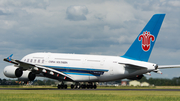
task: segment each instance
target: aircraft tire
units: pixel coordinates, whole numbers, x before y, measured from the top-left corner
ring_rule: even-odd
[[[67,89],[67,85],[64,85],[64,89]]]
[[[87,89],[91,88],[90,87],[90,85],[87,85]]]
[[[73,83],[72,85],[71,83],[71,89],[75,88],[74,87]]]
[[[86,85],[84,83],[82,86],[82,89],[85,89],[86,87]]]
[[[59,84],[57,87],[59,90],[61,88]]]
[[[93,88],[96,89],[97,87],[97,85],[93,85]]]

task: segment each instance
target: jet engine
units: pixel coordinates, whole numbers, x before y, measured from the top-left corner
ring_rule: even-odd
[[[3,72],[6,77],[15,78],[21,77],[23,73],[23,72],[20,68],[16,67],[15,67],[12,65],[8,66],[7,65],[4,69],[4,72]]]
[[[3,72],[6,77],[13,78],[18,78],[18,80],[23,81],[33,81],[35,79],[36,75],[36,74],[30,71],[23,71],[23,70],[19,68],[14,66],[15,65],[9,65],[11,66],[7,66],[4,68],[4,72]]]
[[[22,76],[17,79],[20,81],[32,81],[36,78],[36,74],[30,71],[23,71],[23,72]]]
[[[126,79],[135,80],[139,80],[143,77],[145,76],[143,75],[137,75],[134,77],[130,77]]]

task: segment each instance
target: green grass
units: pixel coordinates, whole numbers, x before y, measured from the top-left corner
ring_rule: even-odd
[[[96,88],[99,89],[180,89],[180,86],[149,86],[147,87],[143,86],[145,87],[139,86],[116,86],[118,87],[112,86],[103,86],[105,87],[101,86]]]
[[[31,86],[17,85],[0,85],[0,88],[58,88],[55,86]]]
[[[180,99],[180,92],[172,91],[109,91],[99,90],[101,91],[89,90],[0,90],[0,101],[9,101],[13,100],[14,101],[179,101]]]
[[[145,87],[137,86],[136,87],[132,86],[98,86],[97,89],[156,89],[156,87],[154,86]]]

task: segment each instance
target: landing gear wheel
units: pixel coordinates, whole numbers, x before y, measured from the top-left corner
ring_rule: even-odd
[[[66,85],[62,84],[58,84],[57,88],[60,89],[67,89],[67,85],[65,84]]]
[[[57,88],[60,89],[61,88],[59,84],[58,84]]]
[[[83,83],[81,86],[82,89],[85,89],[86,87],[85,83],[84,85]]]
[[[67,85],[64,85],[64,88],[67,89]]]
[[[72,85],[71,83],[71,89],[75,88],[74,87],[73,83]]]
[[[90,85],[90,88],[93,89],[94,88],[93,85]]]
[[[93,88],[96,89],[97,87],[97,85],[93,85]]]
[[[65,88],[64,87],[64,85],[61,85],[61,89]]]

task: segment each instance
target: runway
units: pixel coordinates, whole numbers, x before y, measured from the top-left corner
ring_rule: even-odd
[[[0,90],[80,90],[78,91],[84,90],[88,90],[99,91],[103,90],[102,91],[106,90],[107,91],[180,91],[180,89],[63,89],[49,88],[0,88]]]

